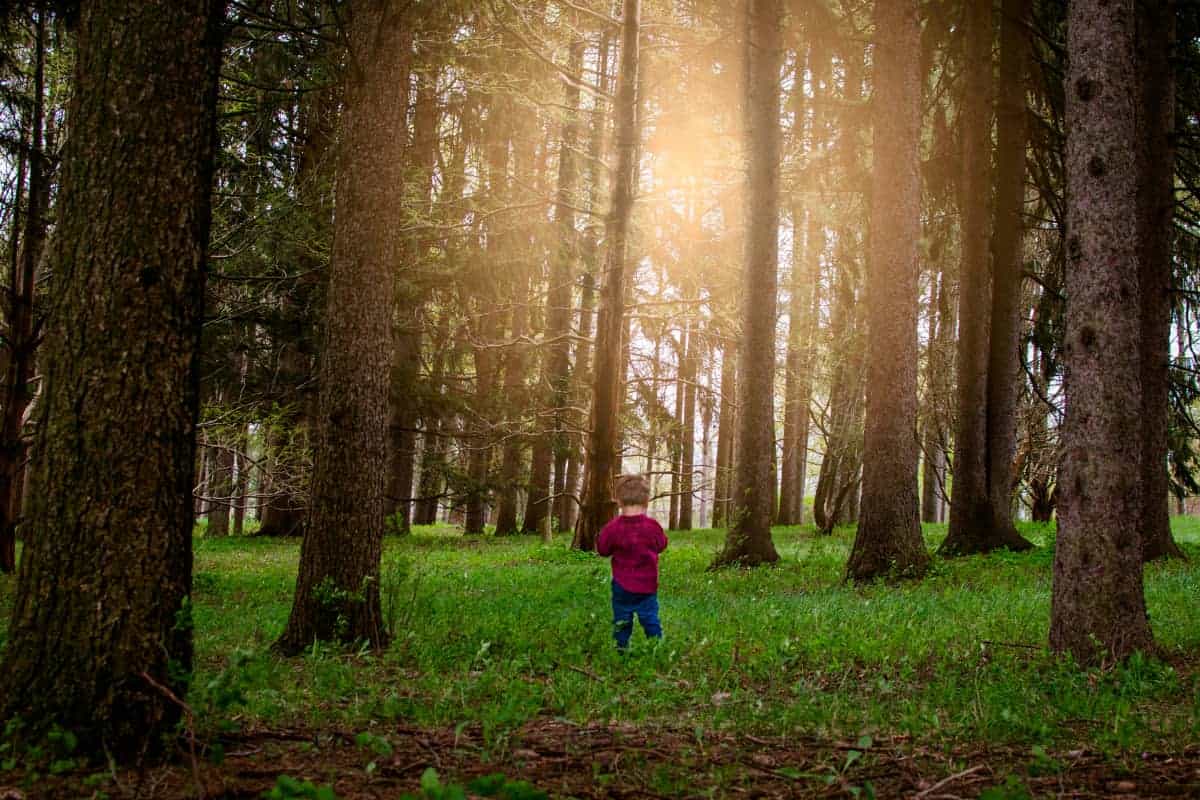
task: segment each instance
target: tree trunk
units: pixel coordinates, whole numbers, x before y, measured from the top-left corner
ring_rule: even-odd
[[[1052,592],[1050,642],[1053,651],[1071,653],[1080,665],[1111,661],[1154,646],[1143,595],[1141,536],[1142,395],[1140,369],[1138,206],[1141,93],[1138,84],[1135,0],[1075,0],[1069,5],[1068,40],[1069,68],[1066,83],[1068,235],[1067,303],[1064,347],[1066,410],[1061,437],[1063,457],[1059,517]]]
[[[735,408],[737,395],[736,378],[736,356],[733,348],[727,341],[722,347],[720,390],[720,409],[718,415],[716,474],[714,490],[713,528],[727,527],[729,523],[730,497],[732,488],[734,438],[736,430],[736,417]]]
[[[594,550],[596,537],[603,526],[615,513],[611,482],[621,465],[618,452],[620,402],[623,392],[621,354],[624,323],[624,284],[629,230],[635,193],[636,169],[634,157],[637,146],[637,87],[639,54],[640,0],[623,0],[622,44],[616,103],[616,139],[617,167],[613,175],[613,195],[606,236],[609,244],[597,323],[590,437],[589,441],[586,488],[573,543],[576,549]]]
[[[416,320],[408,320],[395,335],[395,351],[389,400],[389,435],[391,443],[391,458],[386,507],[386,515],[394,520],[393,532],[403,534],[409,532],[412,521],[412,490],[415,470],[416,450],[415,411],[411,398],[412,387],[419,377],[417,367],[420,357],[421,344]],[[412,308],[412,301],[401,298],[402,308]]]
[[[1143,396],[1142,433],[1142,487],[1143,509],[1140,515],[1144,561],[1185,556],[1172,537],[1170,526],[1168,456],[1172,266],[1172,240],[1175,212],[1175,76],[1171,59],[1175,51],[1176,4],[1174,0],[1144,0],[1138,3],[1138,52],[1144,114],[1140,140],[1142,164],[1139,188],[1139,276],[1141,296],[1141,351],[1140,364]]]
[[[276,649],[289,654],[299,653],[316,639],[384,645],[386,638],[381,616],[378,579],[382,547],[389,458],[389,375],[394,356],[393,311],[396,263],[402,248],[402,231],[394,222],[404,176],[404,139],[394,133],[404,128],[407,106],[397,94],[400,74],[406,70],[399,9],[389,0],[361,0],[353,5],[348,42],[350,49],[338,150],[334,244],[327,295],[310,506],[292,612]]]
[[[44,122],[46,10],[38,10],[34,36],[34,86],[28,155],[20,154],[19,178],[15,190],[12,236],[12,267],[9,279],[9,299],[6,334],[7,358],[4,373],[3,415],[0,419],[0,572],[11,573],[16,569],[16,527],[20,513],[26,448],[24,436],[26,418],[32,398],[29,390],[37,347],[34,312],[38,263],[42,253],[47,225],[45,212],[49,197],[49,177],[43,139]],[[26,162],[28,166],[29,188],[24,218],[18,213]]]
[[[69,115],[72,129],[62,155],[56,227],[47,262],[56,279],[56,310],[45,339],[45,383],[26,545],[0,678],[0,719],[22,718],[31,742],[56,726],[76,734],[76,755],[109,756],[124,764],[158,753],[175,731],[182,709],[165,689],[183,697],[193,657],[190,619],[192,498],[199,403],[197,357],[203,310],[223,4],[213,0],[137,3],[98,0],[81,5]]]
[[[566,110],[560,138],[555,214],[558,239],[558,252],[551,271],[545,334],[549,349],[543,361],[543,387],[549,389],[551,398],[551,415],[533,446],[529,500],[523,530],[533,533],[540,530],[565,489],[566,462],[569,454],[567,424],[568,405],[570,401],[570,333],[572,308],[572,288],[575,277],[578,244],[574,208],[578,177],[576,150],[580,129],[579,114],[580,90],[576,83],[566,83]],[[568,69],[571,75],[578,75],[582,67],[584,43],[581,38],[571,43]],[[552,461],[556,484],[553,488],[554,499],[547,497]],[[561,521],[561,511],[556,517]]]
[[[920,220],[919,138],[921,121],[920,28],[917,0],[877,4],[873,113],[874,145],[868,285],[868,340],[865,431],[861,507],[862,513],[847,570],[847,578],[861,582],[885,575],[910,576],[922,574],[930,562],[921,534],[917,488],[917,321]]]
[[[990,166],[993,26],[991,0],[969,0],[966,30],[968,45],[963,120],[962,240],[959,329],[957,356],[958,407],[949,531],[939,551],[945,555],[963,555],[1003,548],[1026,550],[1032,545],[1017,533],[1011,518],[1012,489],[1011,466],[1015,435],[1016,376],[1022,260],[1021,245],[1025,135],[1024,77],[1028,39],[1022,17],[1007,18],[1022,11],[1010,0],[1005,7],[1006,26],[1001,77],[1000,119],[996,177],[996,223],[991,241],[993,264],[989,269],[988,207]]]
[[[714,565],[737,564],[752,566],[779,560],[771,536],[775,482],[773,466],[774,442],[775,305],[777,297],[779,160],[780,153],[779,106],[779,74],[782,52],[782,7],[779,0],[747,0],[744,49],[746,156],[747,177],[746,200],[745,280],[742,289],[742,337],[739,355],[737,456],[735,466],[729,530],[723,551],[717,557]]]
[[[206,535],[210,537],[227,537],[230,533],[231,512],[233,491],[234,452],[224,445],[210,448],[210,463],[212,467],[208,491],[211,502],[207,523]]]

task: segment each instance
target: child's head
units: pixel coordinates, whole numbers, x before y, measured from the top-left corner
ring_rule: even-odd
[[[622,508],[634,506],[644,507],[649,505],[650,497],[650,486],[648,481],[644,476],[636,474],[627,474],[618,478],[615,484],[615,499]]]

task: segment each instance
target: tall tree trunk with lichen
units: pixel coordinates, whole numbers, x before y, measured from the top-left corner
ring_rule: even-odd
[[[276,648],[287,654],[299,653],[315,640],[363,641],[380,648],[387,642],[380,608],[379,581],[389,462],[388,410],[389,376],[394,355],[393,310],[396,262],[402,250],[402,231],[382,209],[393,209],[404,180],[404,138],[394,135],[405,123],[406,104],[397,96],[400,74],[406,70],[400,10],[392,0],[359,0],[353,4],[337,164],[337,210],[324,325],[311,499],[292,611]]]
[[[139,3],[99,0],[81,5],[69,114],[72,130],[63,150],[56,231],[46,257],[56,285],[56,310],[44,343],[45,375],[27,539],[0,676],[0,720],[21,719],[32,739],[56,727],[73,732],[79,742],[74,754],[128,763],[162,751],[183,711],[173,694],[183,696],[192,661],[192,632],[187,611],[191,584],[195,438],[199,404],[197,356],[203,312],[223,3],[210,0]]]
[[[1139,83],[1136,26],[1138,0],[1072,0],[1068,12],[1069,69],[1065,83],[1067,136],[1067,305],[1064,349],[1066,409],[1061,436],[1060,500],[1051,603],[1050,644],[1053,651],[1071,654],[1080,665],[1106,662],[1154,647],[1144,601],[1140,526],[1143,507],[1141,475],[1143,398],[1141,380],[1138,193],[1141,169],[1139,120],[1144,100]]]

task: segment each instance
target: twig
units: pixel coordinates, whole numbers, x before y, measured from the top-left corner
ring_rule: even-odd
[[[576,666],[568,664],[563,666],[565,666],[569,669],[580,673],[598,682],[605,682],[604,678],[586,669]]]
[[[204,785],[201,780],[198,759],[196,753],[195,728],[195,717],[194,712],[189,705],[182,701],[172,690],[158,682],[144,670],[139,674],[148,684],[160,692],[169,700],[181,708],[185,714],[187,719],[186,733],[189,745],[189,753],[193,775],[200,800],[205,800],[206,796]]]
[[[1040,645],[1034,645],[1019,643],[1004,642],[989,640],[981,640],[982,645],[999,646],[1024,649],[1037,650],[1043,649]]]
[[[917,793],[916,798],[924,798],[948,784],[984,769],[984,765],[978,765],[947,777],[927,789]]]

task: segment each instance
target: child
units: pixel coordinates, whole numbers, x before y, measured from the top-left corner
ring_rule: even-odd
[[[605,525],[596,544],[599,555],[612,557],[612,602],[614,621],[614,634],[618,649],[624,651],[627,647],[633,628],[633,616],[635,611],[647,637],[662,639],[662,631],[658,616],[657,588],[658,584],[658,555],[667,548],[668,541],[660,524],[645,514],[650,498],[650,486],[642,475],[623,475],[616,482],[615,498],[620,506],[620,515]]]

